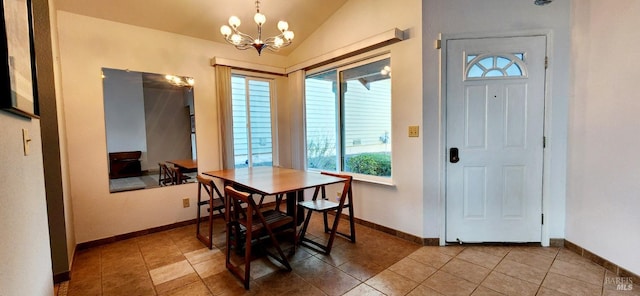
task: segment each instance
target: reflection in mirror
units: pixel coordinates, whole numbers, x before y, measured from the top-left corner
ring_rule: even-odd
[[[106,136],[110,192],[116,192],[150,188],[195,182],[197,172],[193,90],[193,78],[138,72],[126,70],[103,68],[103,90]]]

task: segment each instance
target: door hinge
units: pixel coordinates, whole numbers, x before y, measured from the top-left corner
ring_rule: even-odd
[[[541,224],[544,225],[544,215],[542,212],[541,217]]]
[[[546,136],[543,136],[543,148],[546,148]]]
[[[441,39],[437,39],[435,42],[435,49],[441,49],[441,44],[442,40]]]
[[[548,56],[545,56],[544,65],[546,70],[547,68],[548,70],[549,60]]]

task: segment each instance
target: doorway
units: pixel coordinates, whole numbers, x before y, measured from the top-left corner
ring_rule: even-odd
[[[445,130],[446,156],[445,204],[446,208],[445,241],[470,243],[491,242],[540,242],[542,235],[542,205],[546,62],[546,36],[522,36],[517,37],[453,39],[446,40],[445,79],[445,90],[444,99],[446,106]]]

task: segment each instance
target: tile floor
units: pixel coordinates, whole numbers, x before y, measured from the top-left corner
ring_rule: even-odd
[[[319,254],[300,246],[290,260],[294,271],[287,272],[265,258],[252,261],[251,274],[251,290],[246,292],[240,282],[227,271],[224,265],[224,233],[221,219],[217,219],[214,228],[214,250],[206,249],[195,237],[195,224],[77,252],[71,275],[71,281],[63,283],[57,291],[58,295],[182,295],[439,295],[640,295],[640,288],[636,287],[630,291],[617,291],[616,275],[565,249],[524,246],[467,246],[423,247],[357,224],[357,243],[353,244],[342,238],[337,238],[330,256]],[[319,240],[325,237],[321,230],[321,220],[314,217],[309,232]]]
[[[154,188],[160,187],[158,181],[159,176],[157,170],[154,172],[149,172],[145,175],[134,177],[121,178],[113,179],[109,179],[109,184],[110,192],[119,192],[126,191],[143,189]],[[196,181],[196,177],[197,173],[193,172],[194,173],[186,173],[184,174],[192,178],[186,181],[190,183]]]

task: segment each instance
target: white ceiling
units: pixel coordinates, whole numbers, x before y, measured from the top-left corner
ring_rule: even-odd
[[[102,19],[143,27],[175,33],[218,42],[225,42],[219,31],[220,26],[227,24],[229,16],[236,15],[242,20],[240,31],[256,37],[257,29],[253,19],[255,12],[255,0],[100,0],[55,0],[56,9]],[[263,28],[263,39],[279,34],[276,25],[279,20],[287,21],[291,30],[295,33],[295,37],[291,45],[280,50],[278,54],[287,55],[348,0],[262,0],[260,4],[260,12],[267,16],[267,21]]]

